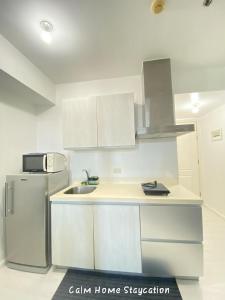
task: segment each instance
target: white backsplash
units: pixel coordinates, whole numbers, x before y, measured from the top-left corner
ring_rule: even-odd
[[[97,175],[102,178],[164,178],[173,179],[177,177],[177,167],[176,142],[172,139],[166,140],[159,140],[152,142],[137,144],[136,147],[128,149],[110,149],[79,151],[69,151],[70,166],[72,174],[72,180],[83,179],[85,176],[81,169],[87,169],[91,175]]]

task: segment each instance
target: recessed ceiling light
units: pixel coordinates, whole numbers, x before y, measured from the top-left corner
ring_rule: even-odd
[[[192,113],[198,113],[199,111],[199,106],[193,106],[192,109]]]
[[[41,38],[45,43],[50,44],[52,41],[53,26],[49,21],[43,20],[40,22],[41,32]]]
[[[194,104],[199,102],[199,93],[191,93],[191,100],[192,104]]]

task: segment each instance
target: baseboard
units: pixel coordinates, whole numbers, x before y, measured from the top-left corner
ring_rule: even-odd
[[[4,259],[0,261],[0,266],[1,268],[4,264],[5,266],[5,260]]]
[[[212,211],[216,214],[222,218],[223,218],[224,221],[225,219],[225,215],[222,214],[215,209],[209,206],[208,204],[204,203],[204,206],[208,208],[208,209]]]

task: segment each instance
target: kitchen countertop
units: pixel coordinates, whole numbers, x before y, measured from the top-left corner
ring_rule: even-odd
[[[100,183],[94,191],[88,194],[64,194],[64,191],[72,187],[76,186],[80,186],[80,182],[74,182],[72,185],[61,191],[55,194],[50,197],[50,201],[56,203],[74,203],[72,202],[90,204],[92,203],[97,204],[105,203],[116,204],[164,204],[166,205],[171,204],[194,205],[201,205],[203,201],[200,197],[194,194],[182,186],[180,185],[166,185],[170,192],[169,196],[153,196],[145,195],[143,191],[140,183],[122,183],[106,182]]]

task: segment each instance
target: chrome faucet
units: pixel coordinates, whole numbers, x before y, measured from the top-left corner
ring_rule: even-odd
[[[82,171],[86,173],[87,178],[87,182],[88,184],[89,180],[90,177],[88,172],[87,169],[83,169]]]

